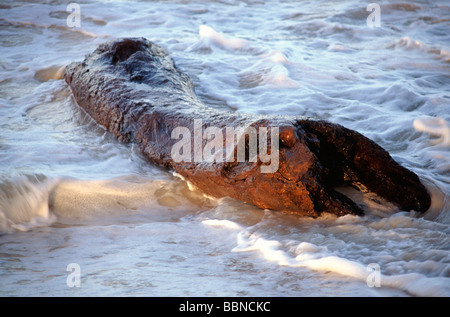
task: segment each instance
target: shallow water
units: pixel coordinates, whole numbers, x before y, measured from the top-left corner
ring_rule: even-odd
[[[248,296],[450,296],[450,38],[450,7],[445,1],[381,2],[381,27],[369,27],[366,21],[369,14],[363,1],[324,2],[315,0],[302,3],[287,1],[248,1],[236,3],[229,1],[111,1],[99,2],[80,1],[81,27],[68,27],[67,1],[3,1],[0,7],[0,296]],[[364,217],[324,215],[318,219],[302,218],[273,211],[266,211],[229,199],[213,200],[169,172],[149,163],[134,146],[121,143],[91,120],[76,104],[67,85],[60,79],[63,66],[78,61],[104,41],[124,36],[145,37],[165,47],[181,69],[194,80],[197,94],[209,106],[239,112],[301,115],[330,120],[360,132],[386,148],[399,163],[417,173],[433,195],[432,207],[423,215],[400,210],[370,194],[361,195],[342,189],[367,209]],[[70,287],[72,279],[71,262],[79,268],[79,287]]]

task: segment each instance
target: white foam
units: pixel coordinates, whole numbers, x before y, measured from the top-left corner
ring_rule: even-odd
[[[232,251],[236,252],[240,252],[257,251],[261,252],[264,258],[270,261],[276,262],[280,265],[285,265],[292,266],[295,264],[292,260],[284,251],[280,249],[281,245],[280,241],[273,240],[269,240],[265,239],[258,234],[254,233],[250,233],[244,230],[239,233],[237,239],[237,245]]]
[[[273,74],[265,79],[264,83],[270,86],[278,88],[298,88],[299,84],[295,81],[290,78],[289,79],[289,75],[283,72],[281,73],[277,73]]]
[[[150,210],[154,211],[177,210],[181,212],[197,211],[214,206],[215,200],[203,196],[201,192],[188,188],[186,182],[152,179],[130,175],[110,179],[88,180],[81,180],[70,178],[49,179],[45,177],[25,176],[3,181],[0,185],[0,233],[9,233],[16,230],[27,231],[37,227],[50,225],[55,221],[70,221],[74,219],[87,221],[120,215],[143,214]]]
[[[120,214],[146,212],[148,210],[163,210],[167,209],[184,211],[199,210],[213,206],[215,202],[205,197],[200,192],[189,188],[185,182],[173,181],[162,179],[150,179],[133,175],[101,180],[86,180],[64,179],[54,189],[51,196],[52,200],[52,209],[55,214],[68,217],[97,217],[105,213],[110,214],[118,213]]]
[[[263,58],[267,58],[274,63],[279,63],[289,65],[287,64],[291,64],[291,63],[283,52],[284,51],[278,50],[274,50],[269,53],[262,56]]]
[[[443,118],[439,117],[432,117],[425,116],[414,119],[413,126],[416,131],[425,132],[434,135],[439,136],[439,139],[434,142],[446,147],[450,147],[450,126],[447,121]]]
[[[209,50],[215,47],[220,48],[226,50],[240,50],[248,47],[249,43],[248,41],[243,39],[237,38],[229,38],[222,34],[216,31],[212,28],[206,25],[200,25],[199,30],[199,40],[189,49],[194,51],[199,50]]]
[[[23,231],[27,231],[37,227],[49,225],[54,222],[56,218],[49,210],[49,194],[57,184],[58,180],[50,180],[44,177],[37,175],[20,176],[10,180],[6,180],[0,183],[0,233],[11,232],[15,230]]]
[[[199,33],[200,39],[205,41],[209,43],[210,45],[214,45],[226,49],[231,49],[235,50],[244,48],[248,45],[248,41],[242,39],[236,38],[227,38],[222,34],[219,33],[212,28],[206,25],[201,25],[199,28]]]
[[[242,230],[238,235],[237,240],[237,246],[232,250],[235,252],[241,252],[258,251],[266,260],[274,262],[281,266],[299,267],[303,267],[318,271],[328,272],[332,272],[358,280],[366,284],[371,288],[369,281],[372,277],[373,271],[370,266],[372,263],[365,265],[357,261],[351,260],[331,254],[327,249],[307,242],[302,242],[296,246],[289,248],[295,254],[293,256],[283,248],[283,244],[279,241],[266,239],[256,233],[251,233],[246,230]],[[379,272],[379,279],[380,284],[376,287],[389,287],[403,290],[410,294],[418,296],[450,296],[450,278],[444,277],[429,277],[425,275],[417,273],[412,273],[392,275],[386,275]]]
[[[243,227],[236,223],[232,221],[227,220],[213,219],[209,219],[207,220],[203,220],[202,223],[209,226],[216,227],[221,227],[234,230],[241,230],[244,228]]]
[[[382,275],[380,279],[382,286],[385,286],[399,288],[411,294],[416,296],[441,297],[446,297],[450,296],[450,279],[443,277],[428,277],[424,275],[416,273],[411,273],[407,274],[390,276]]]
[[[439,46],[435,45],[431,45],[423,43],[417,40],[415,40],[407,36],[406,36],[395,42],[394,47],[402,47],[408,50],[415,50],[422,51],[435,56],[434,58],[439,59],[446,63],[450,62],[450,56],[449,58],[450,53],[448,50],[444,49]]]
[[[448,176],[450,171],[450,156],[449,152],[450,146],[450,125],[443,117],[436,117],[422,116],[414,120],[413,126],[416,131],[424,132],[436,137],[429,140],[429,144],[418,149],[423,156],[429,159],[434,166],[440,173],[443,181],[448,183],[450,179]]]
[[[417,48],[422,49],[424,48],[424,44],[416,40],[414,40],[409,37],[405,36],[406,37],[402,37],[396,44],[399,46],[404,47],[408,49],[415,49]]]
[[[258,62],[241,71],[239,75],[241,79],[241,86],[251,88],[259,86],[265,86],[272,89],[295,88],[299,88],[299,83],[290,77],[290,73],[287,67],[292,64],[281,50],[275,50],[261,56]]]
[[[180,174],[176,172],[172,172],[172,175],[180,179],[184,182],[186,182],[186,184],[190,191],[194,193],[201,193],[202,196],[212,202],[218,202],[218,199],[212,196],[206,194],[200,191],[193,183],[189,181],[184,177]]]

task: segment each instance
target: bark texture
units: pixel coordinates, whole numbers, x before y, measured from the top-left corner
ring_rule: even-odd
[[[364,213],[360,207],[347,197],[332,188],[345,183],[361,186],[396,204],[403,210],[427,211],[431,202],[429,194],[415,174],[396,163],[384,149],[359,133],[326,121],[295,117],[249,115],[217,110],[206,106],[196,97],[192,80],[177,68],[167,52],[161,47],[143,38],[127,38],[108,42],[101,45],[81,62],[67,65],[64,76],[71,89],[78,104],[99,124],[103,126],[123,142],[135,142],[146,156],[153,162],[175,171],[207,194],[216,197],[229,196],[255,205],[259,207],[317,217],[322,211],[339,215]],[[261,173],[261,167],[271,165],[259,157],[255,162],[249,159],[250,136],[244,137],[247,158],[244,163],[237,160],[237,145],[234,149],[234,160],[211,162],[194,160],[195,151],[203,151],[211,140],[202,133],[209,127],[217,127],[223,131],[223,149],[226,149],[226,127],[254,129],[260,134],[261,128],[267,127],[269,152],[278,150],[278,168],[272,173]],[[181,140],[171,135],[176,127],[186,127],[191,133],[190,145],[193,152],[192,161],[179,161],[174,159],[172,149]],[[278,146],[270,140],[275,127],[279,130]],[[202,136],[202,142],[195,147],[195,136]],[[195,124],[195,120],[202,123],[201,132]]]

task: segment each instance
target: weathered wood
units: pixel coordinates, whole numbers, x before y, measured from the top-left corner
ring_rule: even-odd
[[[371,191],[396,204],[403,210],[426,211],[430,205],[430,196],[415,174],[396,163],[385,150],[359,133],[330,122],[299,117],[267,116],[244,114],[217,110],[206,106],[197,98],[191,79],[180,71],[163,48],[143,38],[134,38],[111,41],[101,45],[82,62],[69,64],[65,70],[65,80],[70,86],[77,102],[97,123],[103,126],[124,142],[135,142],[146,156],[153,162],[175,171],[207,194],[216,197],[229,196],[264,208],[312,216],[316,216],[325,211],[339,215],[352,214],[362,214],[362,209],[347,197],[337,192],[332,188],[344,183],[362,184]],[[232,146],[234,155],[226,160],[227,128],[237,130],[241,128],[257,132],[257,146],[263,146],[262,131],[267,131],[267,144],[271,160],[266,162],[259,154],[256,161],[250,160],[252,135],[243,136],[246,158],[244,162],[237,159],[238,145]],[[212,135],[205,135],[208,127],[220,129],[223,139],[215,139],[216,150],[221,143],[224,154],[219,151],[218,161],[209,162],[202,155],[202,151],[211,150]],[[191,160],[178,161],[172,150],[180,145],[180,135],[172,134],[180,129],[191,133],[184,149],[192,150]],[[278,167],[271,172],[262,172],[262,167]]]

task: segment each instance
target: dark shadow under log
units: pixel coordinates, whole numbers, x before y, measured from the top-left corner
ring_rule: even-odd
[[[207,194],[216,197],[232,197],[260,207],[311,216],[317,216],[322,212],[329,212],[337,215],[362,214],[363,210],[350,199],[332,188],[344,184],[362,184],[368,189],[405,210],[427,211],[431,202],[430,196],[417,175],[397,164],[385,150],[359,133],[326,121],[293,117],[252,115],[222,111],[205,106],[196,96],[192,81],[176,67],[166,51],[159,46],[143,38],[113,40],[101,45],[82,62],[67,65],[64,78],[71,88],[77,102],[97,123],[103,126],[124,142],[135,142],[146,156],[153,162],[175,171]],[[244,143],[227,143],[227,129],[235,132],[236,139]],[[237,158],[242,148],[245,152],[245,161]],[[255,161],[252,155],[255,144],[259,151]],[[208,153],[216,154],[216,161],[208,160]],[[239,139],[237,131],[249,132]],[[262,131],[267,132],[267,139],[262,138]],[[265,152],[260,149],[267,142]]]

